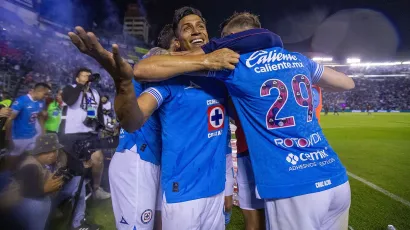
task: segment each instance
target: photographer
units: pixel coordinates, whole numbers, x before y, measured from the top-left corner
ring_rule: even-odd
[[[35,147],[30,155],[20,164],[16,174],[16,180],[18,181],[23,199],[16,207],[14,213],[21,221],[21,223],[26,230],[42,230],[46,228],[49,215],[55,206],[56,206],[63,200],[70,197],[73,197],[77,189],[79,181],[79,177],[67,178],[47,170],[50,166],[55,165],[59,156],[59,150],[64,147],[59,143],[57,134],[46,134],[38,137],[36,141]],[[81,189],[79,202],[74,213],[74,217],[72,225],[72,229],[80,229],[95,230],[99,228],[84,221],[85,211],[85,185]]]
[[[85,161],[91,159],[92,166],[93,186],[93,197],[96,199],[106,199],[110,198],[110,194],[104,191],[100,186],[104,165],[103,166],[104,158],[103,153],[99,150],[92,153],[91,156],[79,156],[75,148],[77,142],[86,140],[93,141],[98,140],[98,131],[103,128],[103,118],[102,107],[100,101],[100,96],[98,92],[90,87],[91,82],[97,80],[99,76],[92,75],[91,70],[84,68],[80,68],[76,73],[75,78],[76,84],[67,86],[63,89],[62,96],[63,102],[67,105],[63,108],[60,127],[60,139],[65,147],[64,149],[67,154],[69,167],[77,172],[83,173],[82,165],[79,161]]]

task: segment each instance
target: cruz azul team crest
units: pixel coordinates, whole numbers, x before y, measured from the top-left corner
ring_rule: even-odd
[[[209,106],[207,111],[208,117],[208,138],[213,138],[211,137],[219,136],[222,134],[224,126],[225,114],[225,110],[223,106],[219,104],[217,105]]]

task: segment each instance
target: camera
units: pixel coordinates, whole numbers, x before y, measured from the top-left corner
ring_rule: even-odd
[[[84,140],[79,140],[75,142],[73,148],[75,156],[78,160],[82,161],[86,161],[90,159],[93,152],[98,149],[109,149],[118,147],[119,139],[118,135],[113,137],[101,138],[95,137]]]
[[[98,82],[101,78],[100,74],[96,73],[93,74],[92,73],[89,77],[89,80],[87,81],[92,82]]]
[[[55,178],[62,176],[63,182],[65,183],[69,181],[74,177],[75,173],[74,171],[69,169],[70,168],[65,167],[61,167],[60,169],[59,167],[54,175],[54,177],[57,177]]]
[[[104,128],[104,125],[101,124],[98,120],[99,119],[89,117],[85,117],[87,118],[83,121],[83,124],[87,127],[92,128],[93,130],[98,132],[100,130]]]

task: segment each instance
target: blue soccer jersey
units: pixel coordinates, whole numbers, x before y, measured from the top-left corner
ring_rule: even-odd
[[[38,114],[43,110],[44,106],[44,101],[34,101],[29,94],[18,97],[11,107],[13,112],[18,114],[13,121],[12,130],[12,135],[13,139],[29,139],[34,137],[37,133],[36,127],[36,123],[38,119]]]
[[[120,131],[119,140],[119,144],[116,150],[118,153],[126,149],[130,150],[135,144],[137,147],[137,151],[140,156],[142,160],[158,165],[160,164],[161,160],[162,139],[161,138],[161,127],[158,116],[158,112],[154,112],[151,116],[140,129],[132,133],[129,133],[122,129]],[[133,81],[134,89],[137,96],[141,94],[145,85],[142,85],[134,80]]]
[[[167,203],[174,203],[209,197],[223,192],[225,185],[226,157],[228,142],[228,131],[229,123],[226,113],[227,92],[223,83],[217,80],[198,77],[180,76],[160,83],[144,91],[155,97],[158,103],[158,110],[163,130],[162,135],[163,146],[162,153],[162,184]]]
[[[322,191],[347,182],[347,174],[336,153],[330,146],[323,133],[314,114],[312,91],[312,85],[318,82],[324,70],[322,65],[317,64],[299,53],[292,53],[280,47],[265,49],[241,55],[239,63],[234,71],[209,72],[209,76],[223,80],[226,84],[235,106],[246,136],[255,176],[259,196],[263,198],[285,198]]]

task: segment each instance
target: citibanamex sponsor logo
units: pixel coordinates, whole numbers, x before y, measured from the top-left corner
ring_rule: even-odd
[[[292,165],[296,165],[300,160],[301,162],[308,161],[315,161],[327,158],[328,156],[328,154],[323,150],[319,150],[319,151],[308,153],[301,153],[298,155],[293,153],[289,153],[286,158],[286,161],[292,164]]]
[[[292,165],[296,165],[299,160],[299,157],[291,153],[290,152],[286,158],[286,161],[292,164]]]

